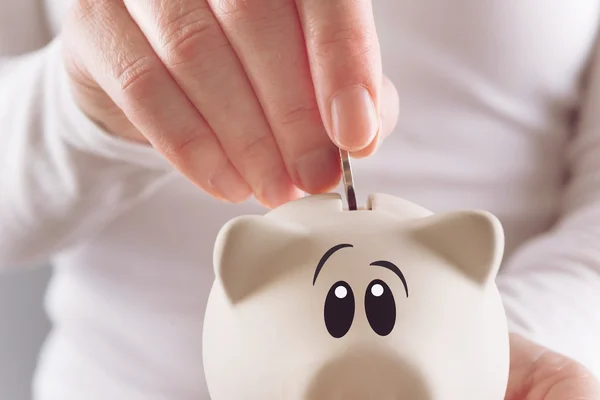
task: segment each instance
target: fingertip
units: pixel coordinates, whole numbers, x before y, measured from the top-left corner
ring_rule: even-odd
[[[273,176],[266,178],[262,185],[254,194],[255,198],[264,206],[268,208],[275,208],[288,202],[296,199],[302,197],[302,193],[295,185],[285,170],[274,172]]]
[[[379,120],[374,100],[369,90],[362,85],[354,85],[345,88],[337,92],[332,98],[330,108],[330,119],[331,135],[335,144],[342,149],[352,152],[360,151],[369,145],[373,140],[379,130]]]
[[[378,149],[386,138],[394,131],[398,122],[399,114],[399,97],[396,87],[390,79],[385,76],[383,77],[382,94],[382,98],[378,123],[380,128],[373,140],[365,147],[357,151],[351,153],[352,157],[357,158],[365,158],[375,154]]]
[[[208,180],[208,192],[215,197],[228,202],[236,204],[242,203],[249,199],[252,194],[251,188],[233,166],[229,166],[217,175]]]
[[[378,134],[370,144],[366,147],[358,151],[352,152],[350,154],[352,158],[360,159],[364,158],[369,157],[375,154],[384,138],[381,134]]]
[[[399,95],[396,87],[392,81],[387,76],[383,76],[383,81],[381,95],[382,93],[382,98],[380,110],[381,126],[381,133],[384,139],[388,137],[394,130],[398,122],[399,114]]]
[[[274,209],[288,202],[296,200],[303,197],[307,194],[299,189],[295,187],[290,190],[286,190],[284,195],[278,197],[276,201],[273,201],[266,198],[262,198],[255,195],[258,202],[265,207],[269,209]]]
[[[339,156],[339,150],[330,144],[324,148],[319,148],[305,154],[295,162],[294,170],[292,175],[295,183],[298,188],[307,193],[313,194],[322,193],[330,190],[336,186],[341,178],[341,164]]]

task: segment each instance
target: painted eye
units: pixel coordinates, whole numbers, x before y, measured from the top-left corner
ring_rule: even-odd
[[[390,334],[395,326],[396,318],[396,307],[394,297],[388,285],[381,280],[374,280],[368,285],[365,297],[365,310],[368,321],[372,329],[380,336],[386,336]]]
[[[355,312],[355,300],[353,292],[350,286],[345,281],[338,281],[330,289],[325,300],[324,311],[324,316],[325,324],[330,335],[335,338],[340,338],[346,335],[352,325]]]

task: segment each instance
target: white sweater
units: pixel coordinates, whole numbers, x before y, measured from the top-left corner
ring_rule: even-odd
[[[594,56],[600,6],[599,0],[500,0],[483,2],[476,0],[375,0],[375,6],[384,55],[384,69],[400,90],[400,119],[395,133],[374,157],[354,163],[361,202],[369,192],[384,192],[406,198],[436,211],[475,207],[490,210],[502,220],[507,234],[507,255],[498,280],[512,329],[579,360],[600,376],[600,73]],[[50,259],[56,268],[47,297],[47,309],[55,327],[44,349],[35,382],[35,400],[188,400],[207,399],[201,360],[201,336],[204,305],[212,280],[211,254],[214,238],[220,226],[235,215],[265,211],[255,203],[226,205],[210,199],[176,173],[152,149],[111,138],[83,116],[70,96],[56,38],[70,0],[0,0],[0,268],[21,268]]]

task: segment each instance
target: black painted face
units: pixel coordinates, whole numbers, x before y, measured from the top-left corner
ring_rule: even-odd
[[[356,306],[354,291],[346,281],[339,281],[331,286],[325,299],[324,310],[324,320],[327,331],[333,337],[338,339],[343,337],[349,332],[354,321]],[[396,306],[394,294],[387,283],[380,279],[375,279],[369,283],[365,291],[364,306],[368,322],[373,331],[380,336],[387,336],[393,331],[396,321]],[[369,264],[373,266],[382,267],[391,271],[400,278],[404,286],[406,297],[408,297],[408,289],[405,278],[397,266],[388,261],[382,260]],[[320,261],[316,268],[313,280],[313,286],[319,274],[328,258],[340,249],[354,247],[349,244],[340,244],[327,251]]]

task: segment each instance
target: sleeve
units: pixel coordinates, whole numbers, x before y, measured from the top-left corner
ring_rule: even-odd
[[[169,164],[150,146],[127,142],[105,133],[82,113],[74,102],[62,60],[60,38],[33,38],[41,44],[35,49],[27,48],[32,42],[30,36],[43,30],[37,28],[40,18],[24,18],[23,10],[34,10],[35,0],[18,1],[0,0],[0,103],[0,268],[41,262],[92,233],[155,190],[174,173]],[[21,51],[15,46],[20,31],[26,30],[29,23],[30,33]]]
[[[544,346],[579,361],[600,378],[600,53],[596,53],[588,72],[574,133],[567,143],[565,150],[568,173],[566,177],[559,219],[551,230],[526,244],[508,259],[498,278],[498,285],[503,297],[511,331],[519,333]]]

